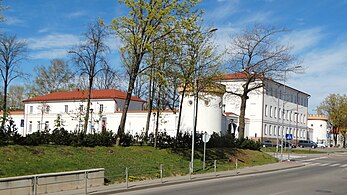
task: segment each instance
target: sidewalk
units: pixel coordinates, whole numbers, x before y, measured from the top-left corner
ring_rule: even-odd
[[[282,162],[251,167],[247,167],[235,170],[217,172],[215,173],[197,174],[181,176],[171,177],[167,177],[162,179],[144,180],[145,181],[129,182],[128,184],[128,188],[126,183],[113,184],[106,186],[97,187],[88,189],[88,194],[96,195],[100,195],[113,194],[122,192],[138,190],[143,189],[156,187],[166,185],[172,185],[182,183],[192,182],[197,181],[213,179],[227,177],[233,177],[241,175],[246,175],[258,173],[263,173],[282,170],[301,167],[305,165],[294,161],[284,161]],[[60,195],[85,194],[85,192],[82,188],[78,190],[76,190],[65,192],[53,193],[50,195]]]

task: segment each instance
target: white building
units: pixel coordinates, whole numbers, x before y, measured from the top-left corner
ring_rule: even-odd
[[[271,140],[274,144],[277,140],[277,138],[282,138],[282,129],[283,131],[283,137],[286,134],[292,134],[293,138],[293,141],[311,139],[307,126],[308,106],[308,98],[311,96],[301,91],[266,78],[263,82],[261,79],[256,79],[254,83],[264,82],[264,87],[258,89],[249,93],[249,98],[246,104],[246,112],[245,116],[247,125],[245,131],[245,137],[257,140]],[[242,90],[242,85],[245,80],[245,75],[240,72],[226,75],[221,79],[221,83],[225,85],[227,91]],[[241,99],[237,96],[233,95],[229,93],[225,93],[223,100],[225,107],[225,112],[230,112],[239,115],[240,111],[240,105]]]
[[[44,129],[54,129],[56,120],[60,117],[65,129],[70,130],[82,130],[86,111],[87,97],[87,91],[79,90],[74,91],[54,92],[53,93],[24,100],[25,108],[24,112],[12,112],[10,117],[14,120],[20,134],[25,135]],[[92,90],[91,95],[91,104],[89,112],[90,116],[87,132],[106,130],[117,132],[121,117],[126,94],[118,90],[111,89],[107,90]],[[210,95],[205,92],[199,93],[199,107],[197,129],[198,132],[206,131],[211,134],[214,132],[220,132],[222,122],[221,101],[224,91],[217,93],[220,95]],[[134,135],[144,133],[147,119],[147,112],[144,108],[145,101],[139,98],[133,96],[130,103],[127,116],[125,128],[125,132]],[[159,119],[159,132],[166,132],[171,136],[176,136],[178,120],[178,113],[170,111],[161,111]],[[184,102],[181,120],[181,130],[191,132],[193,128],[193,96],[191,92],[187,92]],[[156,125],[156,111],[153,111],[151,115],[149,133],[154,132]]]
[[[308,118],[308,127],[312,129],[313,133],[312,137],[312,141],[319,143],[326,144],[328,147],[331,143],[332,145],[332,139],[330,139],[328,123],[328,117],[324,115],[309,115]]]
[[[246,125],[245,136],[252,139],[259,140],[272,140],[273,142],[282,136],[282,128],[283,130],[283,135],[292,133],[294,141],[310,139],[313,138],[309,131],[307,126],[308,106],[308,101],[309,95],[305,93],[290,87],[271,80],[264,80],[265,87],[250,93],[246,109]],[[206,132],[210,134],[214,132],[223,134],[228,132],[237,134],[238,117],[240,110],[240,101],[239,97],[226,93],[225,90],[236,89],[240,89],[243,82],[243,78],[242,73],[227,74],[219,82],[224,85],[217,85],[213,87],[207,87],[198,94],[198,106],[194,109],[194,96],[191,90],[186,91],[183,103],[180,130],[190,132],[194,129],[194,110],[198,109],[196,128],[198,132]],[[31,98],[23,101],[25,105],[25,110],[23,114],[11,114],[16,123],[19,131],[23,135],[46,128],[54,130],[55,122],[60,115],[66,130],[82,130],[86,105],[87,91],[76,90],[69,92],[56,92],[42,96]],[[98,131],[105,129],[117,132],[122,113],[125,98],[126,94],[117,90],[112,89],[108,90],[93,90],[91,98],[90,120],[88,126],[88,133],[93,130]],[[147,112],[144,108],[145,101],[136,97],[132,97],[126,120],[125,131],[134,134],[140,134],[145,132],[147,116]],[[178,121],[178,112],[166,111],[161,111],[159,119],[159,131],[165,131],[171,136],[176,136]],[[156,118],[153,111],[151,115],[149,133],[154,132],[156,124]],[[263,82],[259,78],[254,82]],[[182,92],[181,88],[178,92]]]

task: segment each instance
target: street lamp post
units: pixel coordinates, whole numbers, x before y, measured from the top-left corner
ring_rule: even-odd
[[[283,89],[284,93],[283,91],[284,96],[283,94],[282,107],[282,133],[281,133],[282,139],[281,156],[280,154],[281,158],[281,163],[283,159],[283,149],[284,145],[283,147],[284,141],[284,123],[285,109],[286,93],[286,87],[285,83],[287,71],[290,71],[291,69],[286,69],[285,71],[284,69],[283,80]],[[299,69],[303,67],[301,66],[295,66],[294,68],[293,66],[292,70]]]
[[[195,138],[195,134],[197,127],[197,123],[198,105],[198,92],[197,88],[198,86],[197,75],[197,71],[195,68],[194,73],[194,102],[193,119],[193,123],[192,140],[191,157],[191,173],[195,172],[194,171],[194,152]],[[202,33],[203,35],[205,34],[214,32],[218,30],[217,28],[212,28],[214,29],[211,29],[206,32]]]

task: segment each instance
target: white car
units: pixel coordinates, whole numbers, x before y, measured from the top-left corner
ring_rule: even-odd
[[[321,143],[317,143],[317,147],[322,148],[326,148],[327,146],[325,144]]]

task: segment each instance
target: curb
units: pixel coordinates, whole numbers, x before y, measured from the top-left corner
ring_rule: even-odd
[[[136,183],[133,187],[118,189],[111,189],[103,191],[101,190],[97,190],[88,194],[95,195],[108,195],[112,194],[125,192],[129,192],[146,189],[159,187],[163,186],[167,186],[185,183],[192,182],[211,180],[216,179],[233,177],[250,175],[254,174],[258,174],[272,172],[280,171],[304,167],[305,165],[300,163],[300,164],[295,165],[286,167],[273,168],[275,169],[261,170],[252,171],[241,173],[243,172],[237,172],[233,174],[218,175],[218,171],[216,176],[212,176],[198,177],[187,180],[169,181],[165,181],[162,183],[155,183],[142,186],[136,186]],[[253,168],[251,167],[246,167],[249,168]]]

